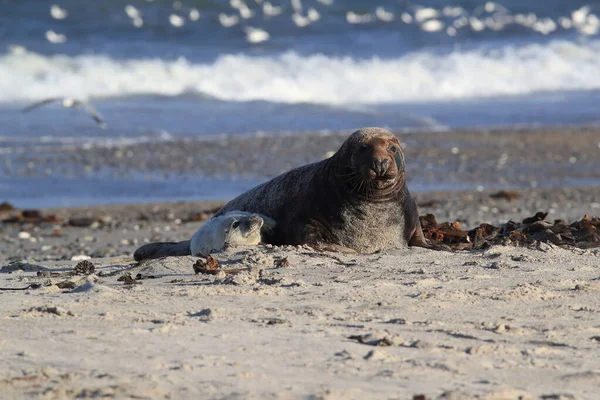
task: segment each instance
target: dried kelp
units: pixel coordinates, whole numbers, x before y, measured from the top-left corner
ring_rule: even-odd
[[[547,220],[548,212],[538,212],[534,216],[523,219],[520,223],[511,220],[500,226],[495,226],[488,224],[482,224],[478,227],[468,231],[462,230],[458,222],[451,223],[447,222],[441,223],[437,222],[434,215],[428,214],[420,217],[420,219],[424,234],[433,244],[443,244],[454,250],[471,250],[484,249],[494,244],[521,246],[534,246],[540,243],[551,243],[558,246],[565,247],[589,248],[600,247],[600,218],[585,215],[581,220],[568,225],[562,220],[555,220],[551,222]]]

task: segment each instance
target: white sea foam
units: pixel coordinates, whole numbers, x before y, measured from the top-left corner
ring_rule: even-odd
[[[0,101],[32,101],[54,96],[71,96],[79,98],[100,97],[114,97],[149,94],[175,96],[185,93],[196,92],[231,101],[263,100],[287,103],[303,102],[335,105],[419,102],[510,95],[519,95],[542,91],[600,89],[600,40],[592,40],[583,44],[564,41],[553,41],[546,45],[532,44],[520,47],[509,46],[493,50],[456,51],[443,55],[422,51],[391,59],[374,58],[361,60],[320,55],[303,56],[290,52],[274,57],[239,55],[223,55],[210,64],[191,63],[185,59],[170,61],[158,59],[116,60],[104,55],[46,56],[24,51],[0,55]]]

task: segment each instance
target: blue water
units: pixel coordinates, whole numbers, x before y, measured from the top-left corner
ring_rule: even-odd
[[[24,1],[0,0],[0,154],[11,154],[26,146],[31,152],[55,142],[96,143],[111,139],[144,140],[223,134],[239,134],[344,130],[373,125],[397,129],[436,129],[528,125],[598,124],[600,118],[600,1],[503,0],[499,3],[476,0],[462,1],[332,0],[231,0],[134,0],[130,1],[32,0]],[[107,129],[100,129],[89,116],[53,103],[23,115],[19,109],[37,100],[65,96],[89,101],[107,120]],[[95,202],[136,201],[135,192],[127,192],[128,185],[105,178]],[[28,198],[61,197],[60,186],[36,183],[27,188]],[[0,200],[15,198],[16,187],[6,183],[0,187]],[[202,192],[182,193],[170,191],[173,200],[191,197],[204,198]],[[225,182],[215,186],[226,197],[237,190]],[[8,171],[1,179],[13,182]]]

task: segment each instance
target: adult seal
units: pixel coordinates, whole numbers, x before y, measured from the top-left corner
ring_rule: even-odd
[[[363,128],[353,133],[330,158],[294,169],[252,189],[226,204],[215,216],[221,215],[233,210],[239,210],[262,214],[275,220],[277,224],[272,235],[265,240],[273,245],[299,245],[306,244],[323,250],[352,251],[360,253],[371,253],[381,250],[411,246],[431,247],[424,237],[420,224],[417,206],[406,185],[405,161],[399,140],[387,130],[379,128]]]
[[[204,255],[220,251],[229,246],[248,245],[256,245],[263,241],[265,236],[272,234],[276,222],[265,216],[243,211],[231,211],[208,220],[201,228],[196,231],[190,240],[179,242],[156,242],[143,245],[134,252],[134,259],[138,261],[169,256]]]

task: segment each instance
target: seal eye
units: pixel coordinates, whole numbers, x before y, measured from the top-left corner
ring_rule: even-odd
[[[366,152],[368,148],[368,145],[364,144],[360,146],[359,151],[362,153]]]
[[[232,225],[232,229],[233,227],[234,229],[238,227],[239,227],[240,223],[239,221],[234,221]]]
[[[389,149],[389,150],[392,154],[396,154],[398,152],[398,148],[396,146],[392,145]]]

